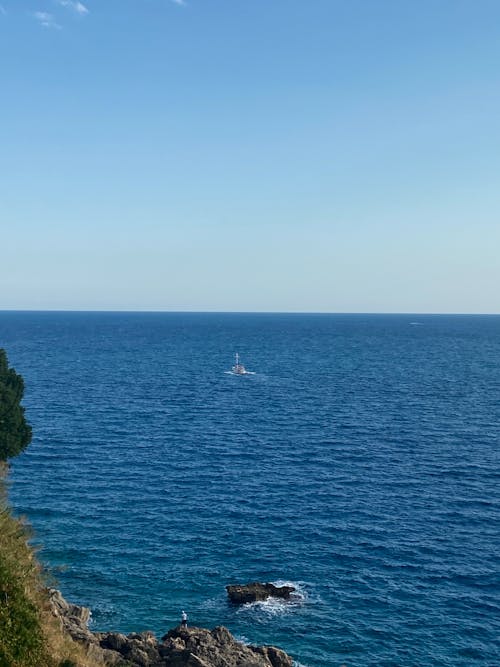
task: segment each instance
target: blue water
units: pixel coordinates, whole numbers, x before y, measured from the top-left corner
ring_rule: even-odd
[[[192,624],[212,627],[222,623],[244,641],[279,645],[308,667],[339,666],[500,666],[500,592],[498,575],[499,553],[500,317],[441,316],[11,313],[0,313],[0,342],[26,383],[25,405],[36,436],[28,451],[13,462],[11,500],[18,512],[28,515],[43,546],[41,557],[50,565],[66,597],[93,608],[93,629],[129,631],[149,628],[160,634],[178,622],[181,609],[186,609]],[[294,582],[299,593],[290,604],[270,603],[239,608],[227,604],[225,584],[254,580]],[[228,374],[236,350],[253,375],[239,377]]]

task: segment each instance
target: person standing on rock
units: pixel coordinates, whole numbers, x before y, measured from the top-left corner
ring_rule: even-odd
[[[187,620],[188,618],[186,613],[183,609],[181,616],[181,628],[187,629]]]

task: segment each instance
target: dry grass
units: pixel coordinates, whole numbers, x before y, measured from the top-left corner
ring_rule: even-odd
[[[50,657],[53,664],[59,666],[64,665],[78,667],[102,667],[103,663],[99,662],[87,655],[84,647],[74,641],[67,635],[62,632],[59,622],[50,611],[42,613],[42,629]]]
[[[86,656],[85,649],[62,632],[60,622],[51,612],[41,570],[33,549],[29,543],[30,531],[25,521],[13,517],[6,501],[6,488],[7,466],[0,467],[0,667],[102,667],[102,663]]]

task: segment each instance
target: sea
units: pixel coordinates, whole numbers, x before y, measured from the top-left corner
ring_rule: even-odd
[[[192,626],[225,626],[243,643],[277,645],[293,656],[297,665],[309,667],[500,667],[500,453],[500,316],[168,313],[0,312],[0,345],[25,381],[25,409],[35,437],[26,452],[12,461],[10,500],[17,514],[27,516],[50,580],[71,601],[92,608],[91,629],[125,632],[152,630],[160,636],[177,624],[184,609]],[[228,603],[225,585],[257,581],[295,585],[292,599],[237,606]],[[236,351],[251,375],[231,374]]]

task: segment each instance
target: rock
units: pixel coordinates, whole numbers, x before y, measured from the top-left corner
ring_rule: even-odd
[[[150,667],[151,663],[151,659],[147,652],[143,650],[140,646],[132,646],[130,651],[126,656],[128,661],[135,665],[142,667]]]
[[[60,619],[62,627],[74,640],[84,645],[90,660],[111,667],[292,667],[293,661],[285,652],[273,647],[252,647],[237,641],[226,627],[220,626],[212,630],[193,627],[185,628],[180,626],[169,631],[162,639],[160,644],[153,632],[131,633],[127,635],[115,632],[101,633],[92,633],[86,626],[91,614],[88,609],[67,603],[59,592],[53,589],[48,592],[53,614]]]
[[[101,648],[107,649],[118,652],[123,654],[127,649],[128,643],[128,639],[124,634],[118,633],[108,633],[101,635],[100,633],[99,637],[100,641],[99,641]]]
[[[258,601],[263,601],[270,597],[276,597],[285,599],[289,599],[291,593],[297,590],[291,586],[284,586],[278,587],[270,583],[263,584],[259,582],[253,582],[245,585],[227,585],[226,589],[231,602],[240,604]]]
[[[64,599],[60,591],[50,588],[52,589],[48,589],[49,601],[54,615],[64,618],[70,617],[79,623],[86,626],[90,618],[91,614],[90,609],[69,603]]]
[[[136,665],[140,667],[149,667],[152,665],[162,664],[160,655],[158,642],[155,636],[152,632],[145,632],[141,633],[132,633],[127,636],[120,633],[101,633],[97,634],[101,649],[114,652],[120,655],[125,661],[127,665]]]
[[[90,660],[92,664],[100,664],[102,663],[108,667],[129,667],[128,664],[118,652],[111,650],[103,649],[97,645],[91,645],[87,647],[87,656]]]
[[[235,639],[227,628],[220,626],[211,631],[201,628],[177,628],[169,631],[164,638],[164,650],[160,649],[166,666],[185,667],[292,667],[293,661],[287,654],[273,647],[261,647],[257,648],[245,645]]]
[[[212,630],[211,634],[214,640],[223,646],[234,642],[234,638],[231,634],[228,629],[223,626],[219,626]]]
[[[88,629],[87,624],[90,618],[91,614],[90,610],[85,607],[81,607],[67,602],[59,591],[55,589],[48,589],[49,602],[52,613],[60,621],[62,629],[76,641],[87,645],[96,644],[98,640],[92,632]]]
[[[274,647],[270,646],[264,646],[262,647],[251,647],[254,651],[265,657],[273,667],[291,667],[293,664],[293,660],[283,651]]]

